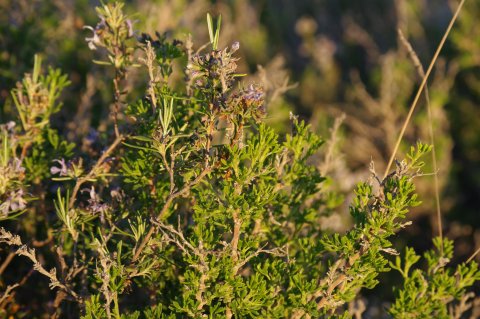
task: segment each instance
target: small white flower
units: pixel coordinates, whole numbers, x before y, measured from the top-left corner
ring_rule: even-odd
[[[231,52],[233,52],[237,51],[240,47],[240,43],[237,41],[233,43],[231,47]]]
[[[17,124],[13,121],[8,121],[10,122],[6,123],[6,127],[8,131],[13,131],[13,130],[16,125]]]
[[[100,37],[98,35],[96,31],[97,30],[90,26],[85,26],[82,28],[90,30],[93,32],[93,36],[91,37],[86,37],[85,40],[88,44],[88,47],[92,50],[96,50],[96,45],[100,45],[101,43]]]
[[[52,166],[50,169],[50,171],[52,175],[59,174],[59,176],[66,176],[68,175],[68,171],[67,166],[64,159],[62,158],[61,160],[55,159],[52,161],[56,162],[60,164],[60,167]]]

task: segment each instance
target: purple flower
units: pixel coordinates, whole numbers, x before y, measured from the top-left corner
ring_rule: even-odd
[[[128,19],[125,21],[127,26],[128,32],[128,36],[129,38],[133,36],[134,34],[133,28],[133,24],[131,20],[129,19]]]
[[[25,168],[21,166],[22,162],[19,158],[15,157],[13,160],[12,166],[13,170],[14,173],[19,174],[24,173],[25,169]]]
[[[195,70],[192,70],[190,74],[192,78],[194,78],[200,76],[200,72],[199,72]]]
[[[97,132],[94,128],[90,128],[88,133],[86,137],[86,142],[90,144],[91,144],[95,143],[98,139],[99,135],[98,130]]]
[[[90,190],[86,189],[82,190],[84,193],[85,191],[89,192],[90,199],[88,201],[89,205],[88,208],[91,212],[95,214],[98,213],[103,213],[107,210],[109,209],[109,205],[105,204],[106,203],[101,203],[100,199],[95,190],[94,186],[92,186]]]
[[[245,92],[245,98],[248,99],[255,100],[263,103],[264,91],[256,87],[252,84],[250,84],[249,88]]]
[[[52,175],[59,174],[59,176],[67,176],[68,174],[68,169],[64,159],[63,158],[60,160],[56,159],[52,161],[60,164],[60,167],[52,166],[50,169],[50,171]]]
[[[9,196],[8,197],[0,206],[0,211],[1,215],[6,216],[8,216],[9,213],[14,212],[25,209],[26,207],[26,201],[23,197],[24,194],[22,189],[18,189],[20,190],[10,192]]]

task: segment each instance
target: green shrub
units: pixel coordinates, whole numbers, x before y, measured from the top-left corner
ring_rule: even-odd
[[[11,249],[1,267],[2,274],[15,255],[24,257],[14,261],[22,269],[31,268],[45,277],[32,294],[37,309],[18,310],[15,292],[32,273],[17,281],[12,277],[0,300],[2,315],[71,317],[98,318],[304,318],[349,317],[348,304],[358,298],[362,289],[370,289],[379,284],[379,275],[394,268],[402,274],[402,288],[395,290],[397,299],[387,311],[395,318],[439,318],[469,314],[472,294],[467,291],[480,277],[477,263],[470,262],[454,267],[447,265],[453,254],[452,241],[440,238],[433,240],[438,251],[425,253],[426,267],[411,268],[420,258],[410,249],[393,261],[390,255],[399,255],[391,243],[397,232],[410,224],[407,217],[410,208],[419,204],[413,180],[422,175],[422,156],[432,148],[421,143],[412,147],[405,160],[396,162],[396,169],[384,178],[378,177],[372,163],[370,180],[357,185],[349,210],[355,225],[343,235],[324,228],[320,221],[339,204],[338,197],[324,186],[325,178],[309,160],[325,142],[294,115],[290,115],[291,133],[281,136],[263,122],[268,110],[263,89],[259,85],[241,83],[236,69],[238,42],[224,48],[219,44],[220,18],[215,22],[207,16],[210,44],[195,52],[189,41],[185,43],[159,35],[136,34],[131,19],[122,12],[122,4],[114,3],[96,9],[101,21],[94,27],[89,27],[88,47],[97,51],[94,62],[113,70],[113,97],[106,132],[87,139],[83,145],[69,144],[50,124],[50,117],[61,108],[60,95],[69,80],[56,69],[42,70],[41,59],[36,57],[33,71],[11,92],[19,119],[1,126],[0,181],[0,244]],[[129,72],[140,72],[148,81],[128,85]],[[176,87],[168,81],[176,73],[183,73],[185,79],[183,87]],[[147,87],[143,96],[134,96],[139,89]],[[49,289],[56,293],[49,298]]]

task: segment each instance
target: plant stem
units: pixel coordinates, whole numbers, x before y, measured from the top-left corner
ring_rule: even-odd
[[[120,105],[121,93],[119,87],[119,83],[121,80],[120,72],[116,68],[115,73],[115,77],[113,81],[114,85],[114,109],[112,113],[113,120],[114,122],[114,126],[115,136],[118,138],[120,135],[118,127],[118,113],[120,109]]]
[[[211,169],[210,167],[207,167],[191,182],[187,184],[180,190],[169,195],[164,205],[158,214],[156,218],[159,220],[161,220],[168,210],[174,199],[178,197],[182,196],[188,192],[192,187],[200,182],[206,175],[210,173]],[[140,255],[153,235],[155,231],[154,225],[152,225],[149,230],[147,234],[140,244],[133,257],[132,258],[132,262],[137,261]]]

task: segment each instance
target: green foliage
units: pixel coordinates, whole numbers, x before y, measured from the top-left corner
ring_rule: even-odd
[[[399,256],[389,265],[394,269],[399,271],[402,275],[404,282],[402,287],[396,291],[396,300],[389,310],[390,314],[395,318],[446,318],[459,317],[467,310],[466,303],[474,296],[466,293],[466,289],[480,279],[480,270],[475,262],[462,263],[456,267],[448,267],[450,260],[453,256],[453,241],[436,237],[434,241],[435,250],[427,251],[424,255],[427,265],[426,270],[412,268],[421,258],[410,248],[406,249],[403,262]]]
[[[52,115],[60,110],[60,93],[68,83],[66,77],[51,69],[44,76],[39,58],[35,59],[34,69],[12,93],[22,127],[16,130],[13,122],[1,126],[0,181],[0,219],[16,219],[0,229],[0,243],[33,265],[56,294],[54,316],[79,314],[84,318],[348,318],[348,303],[359,297],[362,289],[371,289],[379,284],[379,274],[394,268],[402,274],[405,283],[389,313],[396,317],[424,314],[447,317],[448,304],[468,296],[467,289],[480,279],[476,263],[458,265],[454,273],[445,266],[453,253],[452,243],[446,239],[433,241],[439,251],[425,253],[429,271],[411,270],[420,258],[410,249],[405,250],[404,267],[399,256],[393,264],[388,256],[400,254],[392,247],[396,232],[409,225],[407,215],[411,208],[419,204],[413,180],[422,175],[422,157],[432,149],[419,142],[386,178],[379,178],[371,164],[371,179],[358,185],[349,209],[354,225],[346,233],[335,233],[321,226],[322,220],[338,204],[338,197],[324,186],[326,179],[311,161],[324,142],[304,121],[290,114],[291,133],[281,135],[264,122],[267,111],[265,91],[260,85],[237,83],[243,74],[237,73],[237,42],[221,50],[219,17],[215,30],[209,14],[207,20],[211,47],[204,46],[193,54],[192,48],[165,36],[144,34],[135,41],[133,23],[123,12],[121,3],[107,3],[96,10],[100,20],[87,40],[90,48],[108,57],[95,62],[114,69],[111,116],[105,119],[106,134],[95,141],[76,146],[64,141],[50,125]],[[128,92],[125,82],[133,67],[146,76],[132,84],[135,88]],[[174,65],[181,65],[185,80],[179,88],[168,82],[174,75]],[[47,237],[44,244],[27,239],[29,235]]]

